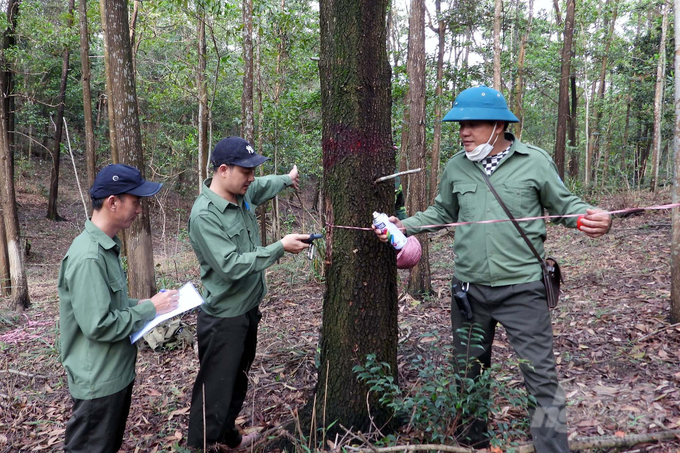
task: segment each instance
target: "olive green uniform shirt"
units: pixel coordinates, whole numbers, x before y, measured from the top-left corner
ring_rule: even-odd
[[[551,158],[544,150],[522,143],[507,132],[505,137],[513,142],[508,155],[499,162],[498,166],[489,178],[494,187],[515,218],[542,216],[545,207],[551,215],[584,214],[591,207],[569,191],[558,176],[557,169]],[[460,225],[455,228],[455,277],[461,281],[493,286],[511,285],[541,280],[542,272],[537,260],[512,223],[508,221],[499,223]],[[409,235],[424,231],[434,231],[439,228],[407,230],[411,226],[469,222],[508,218],[498,202],[487,186],[480,171],[481,165],[468,159],[463,151],[452,157],[445,168],[434,205],[402,221]],[[519,223],[540,255],[544,256],[543,242],[546,238],[546,227],[543,219]],[[560,223],[568,227],[576,227],[576,217],[555,219],[555,223]]]
[[[85,224],[85,230],[74,240],[62,261],[58,281],[58,290],[60,302],[60,350],[62,363],[66,370],[70,393],[74,398],[87,400],[111,395],[126,388],[135,378],[136,345],[131,344],[129,336],[140,329],[156,316],[156,309],[150,300],[139,301],[128,297],[126,275],[122,268],[119,257],[121,243],[117,236],[110,237],[88,220]]]
[[[204,303],[202,308],[207,314],[218,317],[234,317],[245,313],[259,304],[266,293],[265,270],[285,254],[281,240],[262,248],[255,211],[256,207],[272,198],[282,190],[293,183],[288,175],[279,176],[273,175],[254,179],[245,195],[237,197],[237,203],[230,202],[214,192],[209,188],[213,178],[207,179],[203,184],[201,193],[194,203],[189,222],[189,234],[191,243],[199,261],[201,278],[204,288]]]

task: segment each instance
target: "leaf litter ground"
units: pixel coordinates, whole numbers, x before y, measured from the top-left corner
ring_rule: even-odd
[[[609,235],[592,241],[576,231],[549,225],[546,251],[560,259],[566,279],[562,300],[552,316],[559,376],[568,396],[569,437],[633,434],[680,428],[680,326],[669,325],[670,271],[670,211],[650,211],[616,221]],[[72,407],[64,372],[57,355],[58,305],[56,282],[59,263],[72,239],[81,231],[84,217],[82,203],[67,174],[61,187],[60,214],[70,220],[55,223],[45,219],[46,202],[34,175],[25,171],[19,177],[19,201],[22,233],[30,245],[27,265],[32,307],[24,313],[1,312],[0,324],[0,452],[59,451]],[[250,374],[251,387],[239,422],[246,431],[266,431],[291,419],[312,394],[316,381],[317,348],[324,288],[304,256],[286,256],[267,273],[270,291],[263,304],[257,356]],[[198,365],[194,347],[181,345],[155,352],[147,347],[140,350],[133,401],[122,452],[184,451],[192,386]],[[453,266],[453,234],[444,231],[431,236],[432,296],[418,302],[402,291],[408,274],[400,270],[399,335],[400,384],[408,389],[418,378],[410,363],[415,355],[434,356],[451,341],[449,281]],[[159,286],[172,287],[189,280],[200,283],[197,267],[186,234],[186,220],[193,200],[167,191],[150,203]],[[654,196],[644,193],[609,196],[598,202],[604,207],[615,209],[665,203],[671,198],[667,191]],[[504,364],[514,357],[501,327],[495,345],[493,360]],[[680,452],[680,440],[639,445],[626,451]],[[499,401],[494,413],[494,426],[526,416]],[[521,386],[521,377],[516,369],[507,367],[508,385]],[[288,199],[287,209],[300,220],[304,216],[298,203]],[[195,312],[181,317],[187,329],[195,332]],[[513,436],[514,442],[527,443],[527,437]],[[403,439],[418,433],[402,433]]]

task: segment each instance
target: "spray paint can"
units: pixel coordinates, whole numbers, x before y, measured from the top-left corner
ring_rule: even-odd
[[[386,230],[389,242],[391,243],[396,250],[400,250],[407,244],[407,239],[397,226],[391,222],[385,213],[373,212],[373,223],[377,229]]]

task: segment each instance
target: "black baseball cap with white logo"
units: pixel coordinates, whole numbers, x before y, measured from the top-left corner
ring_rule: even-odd
[[[147,181],[143,179],[139,170],[131,166],[123,164],[110,164],[99,171],[89,192],[92,199],[98,199],[105,198],[111,195],[129,194],[141,197],[148,197],[157,193],[162,188],[162,183],[158,183]]]
[[[232,136],[223,139],[215,145],[211,158],[211,162],[214,168],[218,168],[221,165],[235,165],[246,168],[251,168],[256,167],[270,159],[256,153],[252,145],[245,140],[239,137]]]

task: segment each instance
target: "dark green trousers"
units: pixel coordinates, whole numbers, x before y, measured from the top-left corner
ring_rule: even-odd
[[[125,427],[130,407],[134,381],[126,388],[112,395],[90,400],[82,400],[73,398],[73,414],[66,426],[64,451],[68,453],[117,453],[122,444]]]
[[[458,353],[475,357],[486,367],[490,366],[492,347],[496,326],[499,322],[506,330],[508,339],[519,358],[528,361],[520,366],[528,392],[536,399],[536,407],[530,410],[531,422],[531,432],[535,448],[538,453],[564,453],[568,452],[565,394],[558,382],[553,349],[553,338],[550,314],[547,306],[544,286],[542,280],[523,284],[495,287],[471,284],[467,293],[474,315],[472,322],[480,325],[485,333],[483,349],[464,347],[456,330],[463,327],[464,321],[456,305],[452,303],[451,315],[455,346]],[[479,366],[472,370],[473,377],[479,374]]]
[[[189,423],[188,445],[192,447],[204,447],[204,411],[205,413],[205,445],[210,446],[218,442],[233,448],[240,444],[242,437],[235,425],[235,421],[241,409],[246,396],[248,385],[247,373],[254,359],[256,351],[258,325],[261,318],[260,308],[256,307],[241,316],[225,318],[214,317],[202,311],[198,313],[197,333],[200,367],[193,389]],[[205,392],[205,405],[202,393]]]

